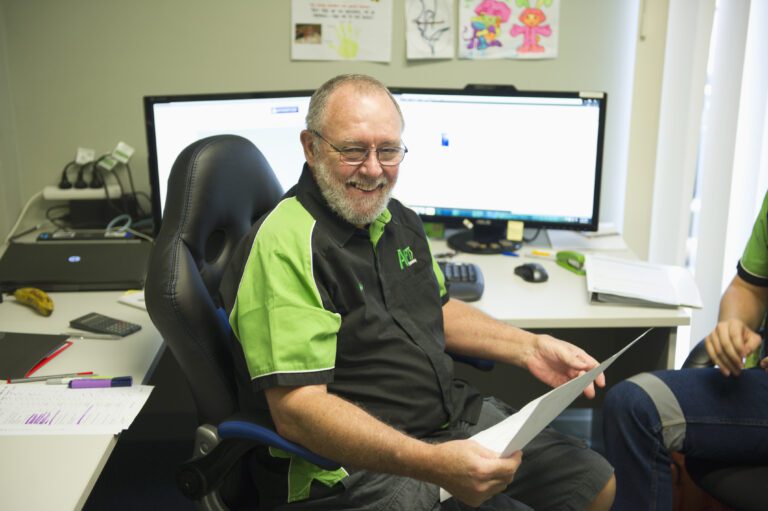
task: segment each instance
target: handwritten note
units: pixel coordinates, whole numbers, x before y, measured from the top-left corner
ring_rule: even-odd
[[[66,386],[38,384],[9,384],[0,386],[0,435],[53,434],[116,434],[128,428],[146,402],[153,388],[149,386],[89,389],[70,389]]]

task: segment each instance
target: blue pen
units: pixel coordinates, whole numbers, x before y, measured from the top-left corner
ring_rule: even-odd
[[[514,257],[519,257],[519,254],[515,252],[508,251],[504,251],[503,253],[502,251],[502,255]]]

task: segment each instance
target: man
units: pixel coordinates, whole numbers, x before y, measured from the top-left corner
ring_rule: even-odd
[[[618,510],[672,510],[671,452],[678,451],[686,455],[686,464],[709,460],[736,464],[765,463],[768,458],[768,398],[768,357],[759,361],[758,368],[744,370],[744,359],[761,346],[761,336],[757,333],[768,309],[768,194],[742,257],[737,266],[737,273],[721,299],[718,323],[705,340],[706,351],[718,369],[689,369],[643,373],[617,385],[607,394],[604,409],[604,426],[607,456],[616,468],[617,494],[614,508]]]
[[[301,140],[307,162],[298,184],[255,227],[245,245],[246,253],[234,266],[243,274],[229,321],[242,345],[254,390],[265,394],[270,416],[281,435],[342,464],[344,468],[332,473],[273,450],[259,462],[260,497],[276,508],[287,500],[291,509],[440,509],[439,486],[455,495],[442,509],[464,509],[486,503],[482,509],[608,509],[613,497],[612,469],[604,460],[577,441],[548,430],[521,452],[505,459],[466,438],[513,413],[498,401],[484,400],[464,382],[453,379],[452,363],[445,350],[523,366],[554,387],[593,367],[598,363],[581,349],[546,335],[535,335],[495,321],[466,304],[448,299],[442,275],[433,259],[418,216],[390,197],[406,150],[402,142],[403,120],[395,100],[382,84],[368,76],[346,75],[331,79],[313,94]]]

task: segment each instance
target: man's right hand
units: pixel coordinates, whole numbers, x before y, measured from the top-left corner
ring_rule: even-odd
[[[500,458],[497,453],[483,447],[475,441],[469,440],[458,440],[435,445],[438,453],[435,460],[434,468],[437,473],[437,478],[435,482],[459,500],[475,508],[503,490],[511,483],[522,460],[522,452],[518,451],[508,458]]]
[[[748,327],[745,323],[738,319],[729,319],[718,323],[714,330],[709,334],[705,340],[706,349],[711,359],[719,368],[722,374],[726,376],[738,376],[743,368],[743,359],[758,347],[762,341],[761,336]]]

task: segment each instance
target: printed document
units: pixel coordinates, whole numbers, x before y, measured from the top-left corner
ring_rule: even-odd
[[[598,302],[673,308],[680,306],[699,308],[703,306],[699,291],[692,274],[686,269],[681,267],[615,258],[592,254],[587,254],[585,267],[587,288],[592,302]]]
[[[626,346],[616,353],[588,372],[556,388],[528,403],[516,413],[503,421],[471,437],[481,445],[506,457],[521,449],[571,404],[598,375],[603,372],[622,354],[646,335],[652,329],[648,329]],[[441,502],[452,496],[441,488]]]

